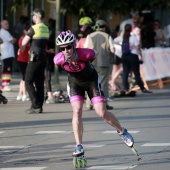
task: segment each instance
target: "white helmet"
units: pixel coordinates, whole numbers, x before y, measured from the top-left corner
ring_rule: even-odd
[[[73,43],[75,40],[75,36],[69,29],[68,31],[64,31],[60,33],[56,39],[56,45],[62,45],[70,43]]]

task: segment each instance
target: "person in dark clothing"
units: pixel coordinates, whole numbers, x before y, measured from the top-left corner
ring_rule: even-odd
[[[141,36],[142,48],[145,49],[145,48],[147,49],[153,47],[155,47],[155,38],[156,34],[153,27],[153,23],[151,22],[147,23],[146,26],[145,24],[141,30]]]
[[[32,15],[33,21],[35,24],[29,29],[28,33],[24,38],[22,42],[22,44],[23,48],[31,39],[30,56],[30,57],[26,72],[25,78],[26,88],[30,97],[31,103],[32,103],[31,108],[26,110],[26,113],[42,113],[43,109],[44,95],[44,74],[46,63],[46,47],[48,42],[49,36],[49,30],[47,26],[43,23],[43,19],[45,15],[44,11],[38,8],[37,8],[33,11]]]

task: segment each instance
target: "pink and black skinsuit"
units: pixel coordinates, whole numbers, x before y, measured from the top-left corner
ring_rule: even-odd
[[[68,87],[70,88],[67,88],[69,96],[70,96],[70,103],[78,101],[84,101],[85,92],[87,91],[87,93],[93,104],[106,102],[105,101],[105,99],[104,94],[101,88],[101,85],[99,80],[98,75],[95,69],[91,63],[92,62],[90,61],[95,59],[95,51],[90,49],[78,48],[75,49],[76,56],[74,61],[76,65],[73,65],[67,61],[65,57],[62,52],[59,53],[55,55],[54,59],[54,63],[57,65],[62,67],[68,74]]]

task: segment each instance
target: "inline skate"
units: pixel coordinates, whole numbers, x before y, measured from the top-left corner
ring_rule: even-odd
[[[76,145],[75,151],[74,151],[72,155],[73,157],[73,164],[75,168],[78,168],[87,166],[87,160],[85,155],[84,154],[84,149],[82,145]]]
[[[138,156],[139,156],[139,154],[137,150],[135,149],[134,144],[134,140],[132,136],[127,132],[127,129],[123,128],[122,129],[122,133],[119,133],[119,135],[123,140],[127,146],[131,148],[134,153]]]

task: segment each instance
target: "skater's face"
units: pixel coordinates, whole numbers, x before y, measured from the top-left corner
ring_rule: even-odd
[[[62,52],[66,58],[66,59],[70,58],[73,54],[74,51],[73,44],[66,44],[61,46],[60,47],[60,51],[62,51]]]

